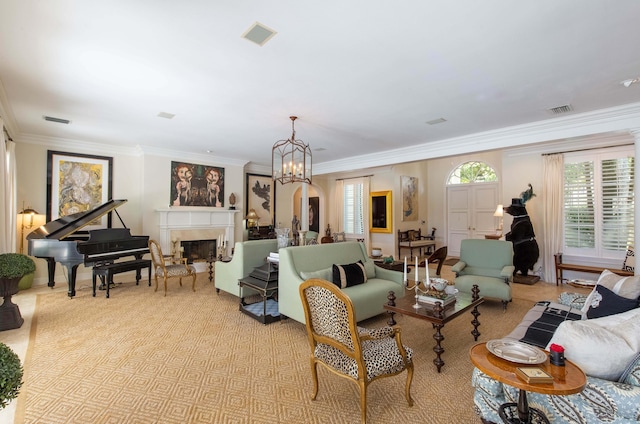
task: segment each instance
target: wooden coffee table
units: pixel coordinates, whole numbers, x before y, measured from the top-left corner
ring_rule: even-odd
[[[437,357],[433,360],[439,374],[444,363],[441,356],[445,350],[440,343],[445,339],[441,331],[446,323],[461,315],[471,309],[473,329],[471,332],[476,342],[480,334],[478,327],[480,324],[477,318],[480,314],[477,307],[485,300],[478,295],[479,291],[478,286],[474,285],[472,291],[472,295],[460,293],[456,294],[456,302],[443,308],[439,302],[434,305],[424,304],[421,303],[422,307],[418,309],[414,308],[415,303],[415,299],[414,295],[407,293],[404,297],[397,299],[393,291],[389,292],[388,297],[389,301],[384,307],[388,312],[390,316],[388,323],[392,326],[396,324],[394,317],[395,313],[401,314],[424,320],[432,323],[435,330],[433,337],[436,341],[436,345],[433,349]]]
[[[492,354],[487,348],[485,343],[478,343],[471,348],[470,352],[471,362],[481,371],[490,377],[496,380],[519,389],[518,403],[505,403],[500,408],[500,415],[504,422],[513,424],[528,423],[549,423],[546,417],[541,411],[528,407],[527,392],[532,392],[553,395],[569,395],[581,392],[586,384],[586,376],[580,368],[570,361],[565,359],[566,366],[556,366],[549,363],[547,351],[547,360],[541,364],[529,365],[511,362]],[[538,366],[554,377],[554,382],[546,384],[536,383],[528,383],[516,376],[515,368],[524,366]]]

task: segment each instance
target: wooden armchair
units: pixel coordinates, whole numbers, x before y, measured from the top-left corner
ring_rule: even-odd
[[[335,285],[322,279],[310,279],[298,286],[305,313],[307,330],[311,351],[310,359],[314,391],[311,399],[315,400],[318,390],[317,364],[322,364],[334,373],[356,383],[360,392],[361,422],[366,424],[366,394],[367,386],[376,379],[395,375],[407,370],[407,378],[405,388],[405,396],[409,405],[413,405],[410,390],[413,374],[412,350],[402,344],[399,328],[385,327],[374,329],[367,329],[357,326],[354,307],[349,298]]]
[[[167,280],[171,278],[179,278],[180,287],[182,285],[182,277],[192,277],[192,289],[195,293],[196,271],[193,265],[188,265],[184,263],[166,265],[165,257],[163,256],[161,248],[158,242],[154,240],[149,240],[149,248],[155,272],[155,292],[158,288],[158,276],[162,277],[164,281],[164,294],[166,297],[167,289]]]

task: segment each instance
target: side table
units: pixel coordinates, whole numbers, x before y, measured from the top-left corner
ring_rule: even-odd
[[[240,288],[240,311],[264,324],[268,324],[280,320],[280,315],[277,307],[278,277],[277,264],[269,261],[264,264],[255,268],[248,276],[244,277],[238,281]],[[259,302],[249,303],[245,301],[245,287],[257,292],[261,298],[262,307],[260,311]]]
[[[527,392],[531,392],[554,395],[567,395],[579,393],[583,390],[586,384],[586,376],[580,368],[569,360],[565,360],[566,366],[557,366],[549,364],[548,351],[546,361],[540,364],[530,365],[516,363],[497,357],[488,350],[485,343],[478,343],[471,348],[470,353],[471,362],[481,371],[496,380],[519,389],[518,403],[506,403],[501,406],[499,411],[501,417],[505,423],[513,424],[536,423],[550,423],[541,411],[529,407],[527,399]],[[555,378],[553,383],[528,383],[516,376],[515,369],[524,366],[537,366]]]

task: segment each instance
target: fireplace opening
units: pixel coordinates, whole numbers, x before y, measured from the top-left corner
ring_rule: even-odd
[[[212,240],[181,241],[181,246],[184,250],[182,257],[187,258],[187,262],[191,264],[195,262],[204,262],[211,258],[216,258],[216,247],[217,241],[212,239]]]

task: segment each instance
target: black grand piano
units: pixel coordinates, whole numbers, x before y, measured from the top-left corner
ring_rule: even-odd
[[[75,296],[76,273],[78,265],[93,266],[108,264],[122,257],[133,256],[139,260],[145,254],[149,252],[148,245],[149,236],[132,236],[118,213],[115,209],[125,203],[126,199],[111,200],[89,211],[69,215],[50,222],[38,228],[27,236],[28,244],[28,254],[40,258],[46,259],[48,263],[48,287],[54,287],[55,266],[58,261],[68,269],[68,297]],[[112,228],[92,230],[80,234],[79,230],[112,211],[117,215],[124,228]]]

